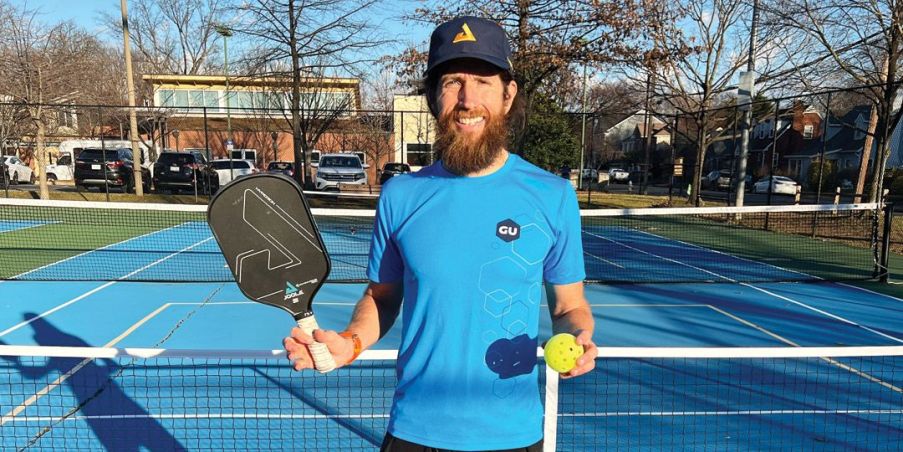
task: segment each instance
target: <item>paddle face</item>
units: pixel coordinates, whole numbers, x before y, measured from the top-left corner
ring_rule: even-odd
[[[211,200],[208,210],[208,222],[241,291],[250,299],[286,310],[298,319],[311,315],[311,301],[330,271],[330,262],[324,245],[299,186],[295,181],[282,175],[261,174],[241,178],[227,185]]]

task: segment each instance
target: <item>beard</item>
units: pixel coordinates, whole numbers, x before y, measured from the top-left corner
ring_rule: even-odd
[[[449,172],[458,175],[464,175],[478,172],[490,166],[505,148],[508,138],[507,125],[503,115],[494,115],[484,114],[486,125],[482,133],[477,136],[457,131],[454,121],[464,113],[456,110],[439,119],[437,126],[437,137],[434,148],[438,157]]]

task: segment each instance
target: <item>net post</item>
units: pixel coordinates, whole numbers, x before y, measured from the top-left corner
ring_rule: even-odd
[[[543,429],[543,452],[555,452],[556,448],[557,438],[558,402],[558,396],[559,374],[547,365],[545,365],[545,373],[546,377],[545,394],[544,422]]]
[[[890,238],[892,226],[894,203],[886,203],[884,207],[884,219],[882,243],[880,256],[879,281],[886,284],[889,279],[889,266],[890,244]]]

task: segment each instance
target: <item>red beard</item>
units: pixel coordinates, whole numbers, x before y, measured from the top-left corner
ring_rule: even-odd
[[[437,137],[434,147],[445,168],[454,174],[461,175],[476,173],[489,167],[505,148],[508,140],[507,125],[502,115],[484,115],[487,121],[485,129],[480,135],[475,137],[470,134],[458,132],[455,126],[455,119],[463,113],[459,111],[453,111],[438,120],[438,128]]]

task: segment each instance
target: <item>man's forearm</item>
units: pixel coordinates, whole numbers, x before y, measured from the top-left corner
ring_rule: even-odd
[[[588,306],[579,306],[553,317],[553,331],[555,334],[560,333],[569,333],[574,334],[580,331],[587,331],[591,333],[594,331],[594,319],[591,311]]]
[[[382,285],[370,284],[357,304],[351,319],[346,330],[357,334],[363,349],[367,349],[375,343],[389,331],[398,315],[400,308],[402,296],[402,290],[400,285]]]

